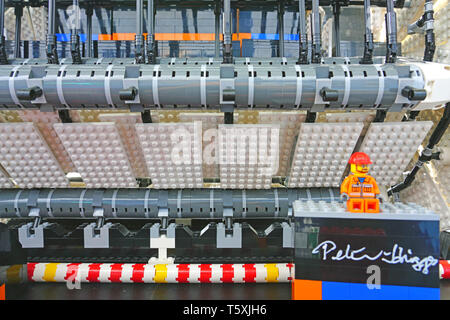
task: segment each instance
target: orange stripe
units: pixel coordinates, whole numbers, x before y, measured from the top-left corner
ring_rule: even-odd
[[[215,41],[215,33],[155,33],[155,40],[164,41]],[[99,34],[97,38],[101,41],[134,41],[136,33],[115,33],[111,36],[110,34]],[[241,41],[244,39],[251,39],[251,33],[235,33],[231,36],[233,41]],[[223,40],[223,35],[220,33],[220,40]],[[147,34],[145,32],[144,37],[146,38]]]
[[[292,283],[292,300],[322,300],[322,281],[304,280],[299,280],[295,279]]]
[[[5,294],[5,287],[4,283],[1,287],[0,285],[0,300],[4,300],[6,299]]]

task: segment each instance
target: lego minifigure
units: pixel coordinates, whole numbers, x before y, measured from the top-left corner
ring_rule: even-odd
[[[379,189],[374,178],[368,174],[369,170],[369,165],[372,163],[368,155],[362,152],[356,152],[350,157],[349,161],[351,174],[345,178],[341,186],[340,191],[342,200],[346,200],[347,204],[347,211],[354,213],[379,213],[380,211],[379,205],[381,197]]]

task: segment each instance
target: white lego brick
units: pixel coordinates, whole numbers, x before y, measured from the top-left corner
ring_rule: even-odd
[[[18,111],[21,118],[26,122],[34,122],[35,126],[39,129],[43,137],[52,151],[64,172],[72,172],[76,169],[72,162],[62,143],[53,128],[53,124],[61,122],[57,112],[42,112],[38,110],[28,110],[26,111]]]
[[[259,114],[259,124],[278,124],[280,127],[280,139],[279,144],[280,148],[279,157],[279,168],[276,174],[278,176],[286,176],[288,172],[291,155],[294,148],[295,139],[301,125],[306,120],[306,114],[294,111],[290,112],[270,112],[261,111]]]
[[[54,128],[82,178],[88,188],[120,188],[137,187],[137,183],[133,174],[127,155],[123,146],[117,129],[114,123],[108,123],[76,123],[54,124]]]
[[[202,150],[201,123],[147,123],[145,124],[136,124],[136,128],[140,143],[142,148],[153,187],[157,189],[192,188],[203,188],[202,159]]]
[[[330,202],[320,201],[304,201],[298,200],[293,202],[294,217],[315,217],[317,216],[333,218],[345,218],[354,219],[359,218],[376,219],[380,219],[384,218],[404,220],[409,218],[413,219],[426,220],[438,220],[439,216],[432,211],[414,203],[407,203],[397,202],[393,204],[385,202],[380,204],[380,213],[375,214],[363,213],[351,213],[347,211],[345,203],[342,203],[334,201]]]
[[[68,180],[56,159],[36,127],[33,123],[23,123],[4,123],[0,124],[0,163],[19,187],[24,188],[61,188],[69,186]]]
[[[268,189],[271,187],[272,177],[278,172],[279,152],[279,126],[275,124],[264,124],[252,125],[219,125],[219,138],[218,142],[219,156],[220,180],[221,188],[230,189]]]
[[[361,145],[359,151],[364,152],[369,155],[373,163],[370,170],[370,175],[374,177],[379,185],[394,185],[399,179],[421,144],[433,124],[431,121],[411,121],[409,122],[394,122],[372,123]]]
[[[341,182],[342,177],[348,161],[355,147],[363,127],[363,123],[305,123],[301,126],[292,160],[291,169],[288,182],[288,187],[298,187],[302,188],[321,187],[339,187]]]
[[[416,66],[421,69],[425,82],[425,90],[427,91],[427,95],[425,100],[419,102],[417,106],[413,109],[417,110],[430,109],[437,106],[447,103],[450,99],[450,92],[448,89],[450,86],[450,69],[448,65],[444,64],[434,63],[428,63],[412,63]],[[423,54],[423,48],[422,50],[422,56]]]
[[[136,177],[144,178],[149,176],[146,165],[143,153],[140,147],[139,140],[136,132],[135,125],[137,123],[142,123],[141,114],[131,113],[113,113],[109,114],[99,114],[99,120],[103,122],[115,122],[117,128],[120,134],[121,139],[128,156],[133,172]]]

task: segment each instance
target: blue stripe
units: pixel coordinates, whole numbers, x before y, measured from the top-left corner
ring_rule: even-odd
[[[57,33],[56,36],[58,42],[69,42],[71,34],[67,34]],[[86,41],[86,34],[79,34],[81,43]],[[92,37],[93,40],[98,40],[98,34],[93,34]]]
[[[251,33],[251,39],[254,40],[279,40],[279,34],[261,33]],[[284,38],[286,41],[297,41],[300,39],[299,38],[298,34],[286,34],[285,33]]]
[[[325,300],[440,300],[440,288],[417,287],[386,285],[381,285],[379,289],[368,289],[367,284],[336,282],[330,282],[322,281],[322,299]]]

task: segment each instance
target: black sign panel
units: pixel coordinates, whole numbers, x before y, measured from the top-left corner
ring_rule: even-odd
[[[297,217],[295,227],[295,267],[296,279],[362,283],[366,283],[369,276],[368,267],[374,265],[379,267],[381,284],[390,285],[428,287],[439,287],[439,221],[355,219]]]

